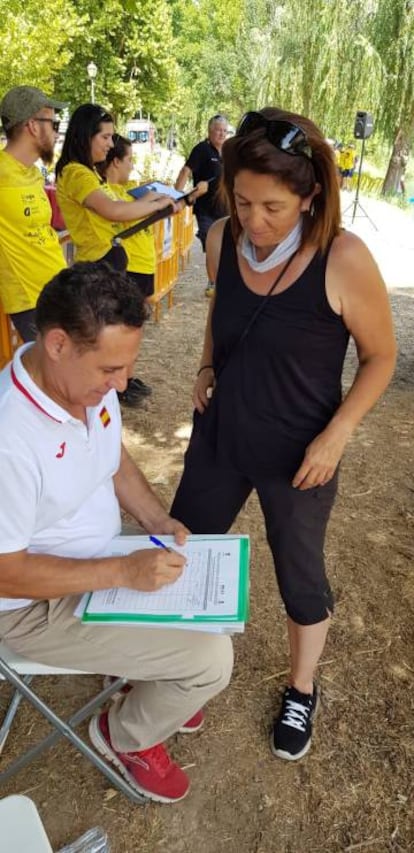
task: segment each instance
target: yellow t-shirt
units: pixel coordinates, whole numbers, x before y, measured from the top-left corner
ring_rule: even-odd
[[[51,226],[51,207],[45,192],[41,173],[36,166],[27,167],[3,149],[0,153],[0,298],[5,313],[16,313],[34,308],[38,297],[45,284],[66,266],[64,257],[56,233]]]
[[[76,249],[76,261],[96,261],[103,257],[111,248],[113,238],[119,231],[119,223],[113,223],[83,205],[85,200],[93,191],[100,190],[106,194],[112,199],[116,201],[116,196],[102,180],[96,172],[83,165],[74,162],[66,165],[57,181],[57,200],[66,225]]]
[[[348,170],[352,170],[354,166],[354,162],[355,154],[354,150],[349,148],[345,148],[341,153],[339,161],[339,165],[341,169],[345,171]]]
[[[85,200],[94,190],[100,190],[113,200],[119,200],[132,202],[133,198],[127,193],[128,187],[136,185],[110,185],[102,181],[97,172],[77,163],[69,163],[64,167],[57,183],[57,199],[66,225],[76,249],[76,261],[96,261],[103,257],[111,248],[113,237],[137,221],[111,222],[83,205]],[[146,233],[147,229],[122,242],[128,257],[127,269],[132,272],[155,273],[155,251],[153,235]]]
[[[153,226],[149,226],[131,237],[124,240],[122,244],[128,256],[128,265],[127,269],[132,272],[148,274],[154,274],[156,266],[156,258]],[[132,196],[128,194],[128,189],[136,187],[137,183],[132,181],[125,184],[109,184],[109,186],[119,200],[132,202],[134,200]],[[119,228],[118,233],[128,227],[126,223],[118,223]]]

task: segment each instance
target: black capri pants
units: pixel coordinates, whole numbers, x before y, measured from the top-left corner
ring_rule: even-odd
[[[325,532],[337,490],[337,473],[327,485],[301,491],[292,487],[288,477],[276,474],[246,475],[222,465],[215,459],[215,454],[199,433],[194,431],[186,453],[184,471],[171,508],[171,515],[182,522],[194,533],[224,533],[228,530],[253,489],[257,491],[265,521],[267,538],[273,557],[279,590],[288,615],[296,624],[309,625],[324,621],[333,611],[333,596],[325,573],[324,548]]]

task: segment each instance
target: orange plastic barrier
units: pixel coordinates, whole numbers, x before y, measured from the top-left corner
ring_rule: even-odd
[[[178,214],[178,245],[180,268],[184,269],[189,257],[190,250],[194,237],[194,219],[192,207],[185,207],[185,209]]]
[[[184,210],[166,220],[162,220],[154,224],[154,233],[157,261],[154,286],[154,293],[150,300],[154,307],[154,318],[157,323],[160,319],[162,298],[167,295],[167,304],[169,309],[173,304],[173,289],[177,281],[180,268],[184,269],[194,237],[194,221],[192,208],[186,206]],[[11,359],[14,351],[22,342],[9,318],[4,313],[0,304],[0,369]],[[59,240],[63,247],[67,264],[73,263],[73,248],[68,231],[61,231],[59,235]]]
[[[7,317],[0,308],[0,370],[11,360],[14,351],[21,342],[17,333],[8,316]]]
[[[179,245],[178,241],[179,231],[179,217],[183,214],[179,214],[160,221],[154,225],[154,233],[156,253],[156,265],[153,296],[149,300],[154,306],[154,318],[157,323],[160,317],[161,299],[166,295],[168,299],[168,309],[173,305],[173,289],[178,277]]]
[[[154,294],[149,300],[154,306],[154,318],[157,323],[160,319],[161,299],[166,295],[168,308],[173,305],[173,290],[179,274],[179,268],[183,269],[187,260],[194,237],[194,219],[191,207],[187,207],[172,217],[158,222],[154,225],[154,233],[157,261],[154,286]]]

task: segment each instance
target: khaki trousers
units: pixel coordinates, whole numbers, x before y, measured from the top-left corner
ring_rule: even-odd
[[[233,660],[231,639],[227,636],[191,631],[131,626],[97,625],[84,625],[72,614],[80,596],[69,596],[62,599],[37,602],[27,607],[12,611],[0,612],[0,635],[12,649],[30,659],[56,666],[67,666],[100,674],[107,674],[126,677],[134,683],[133,688],[122,701],[111,708],[109,718],[111,742],[115,750],[125,752],[145,749],[166,739],[174,733],[213,697],[226,687],[230,680]]]

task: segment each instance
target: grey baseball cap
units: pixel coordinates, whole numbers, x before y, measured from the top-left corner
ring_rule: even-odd
[[[3,98],[0,105],[0,110],[1,122],[5,131],[22,122],[26,121],[36,114],[40,109],[45,108],[60,110],[64,108],[66,104],[55,100],[36,87],[24,86],[16,86],[7,92]]]

